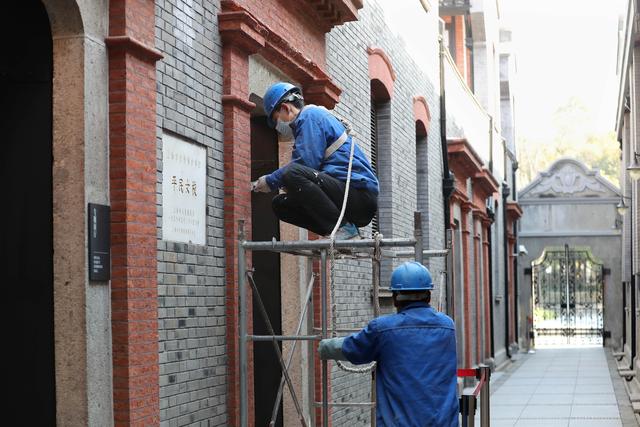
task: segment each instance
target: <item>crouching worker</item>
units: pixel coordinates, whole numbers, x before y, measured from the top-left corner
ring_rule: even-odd
[[[456,345],[454,324],[451,318],[433,309],[430,305],[430,292],[433,287],[431,276],[427,268],[417,262],[406,262],[395,269],[391,277],[391,289],[397,314],[382,316],[373,320],[360,332],[347,337],[321,340],[318,350],[322,359],[346,360],[354,364],[377,362],[376,396],[377,400],[377,426],[449,427],[458,426],[458,413]]]
[[[270,174],[262,176],[252,184],[253,191],[268,192],[284,189],[272,201],[273,210],[280,220],[302,227],[323,236],[331,233],[340,215],[346,184],[351,145],[353,141],[342,122],[322,106],[305,105],[300,89],[289,83],[280,82],[271,86],[264,95],[264,106],[268,124],[279,132],[284,140],[295,138],[291,162]],[[357,227],[363,227],[369,224],[377,212],[378,181],[365,154],[356,145],[354,153],[349,191],[345,214],[341,226],[336,235],[336,239],[345,240],[360,236]]]

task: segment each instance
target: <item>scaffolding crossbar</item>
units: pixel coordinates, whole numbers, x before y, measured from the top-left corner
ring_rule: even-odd
[[[279,341],[304,340],[308,341],[321,340],[323,336],[319,335],[247,335],[247,340],[258,341]]]
[[[253,251],[272,251],[281,252],[301,250],[328,250],[332,242],[328,239],[322,239],[318,240],[279,241],[275,240],[269,241],[241,241],[242,248]],[[376,248],[376,239],[353,239],[351,240],[336,240],[333,248],[340,249]],[[416,240],[412,238],[396,239],[383,239],[378,240],[381,247],[411,247],[416,245]]]

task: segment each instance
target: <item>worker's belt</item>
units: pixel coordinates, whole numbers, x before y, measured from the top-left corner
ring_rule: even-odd
[[[327,159],[336,151],[347,141],[348,137],[348,135],[346,131],[341,134],[339,138],[335,141],[325,150],[324,159]]]

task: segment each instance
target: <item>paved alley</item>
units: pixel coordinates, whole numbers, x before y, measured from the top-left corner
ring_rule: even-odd
[[[533,354],[524,356],[525,358],[515,370],[503,374],[503,378],[495,378],[495,388],[491,396],[491,427],[518,426],[606,427],[621,426],[625,427],[637,425],[636,421],[619,408],[605,352],[602,347],[584,348],[542,349]]]

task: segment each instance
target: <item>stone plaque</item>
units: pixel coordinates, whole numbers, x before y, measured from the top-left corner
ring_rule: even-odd
[[[88,217],[89,234],[88,245],[89,277],[90,281],[98,281],[105,282],[110,280],[110,206],[89,203],[88,206],[89,219]]]
[[[163,161],[162,186],[162,239],[171,241],[198,244],[202,245],[206,244],[206,147],[188,142],[169,134],[164,134],[162,154]]]

